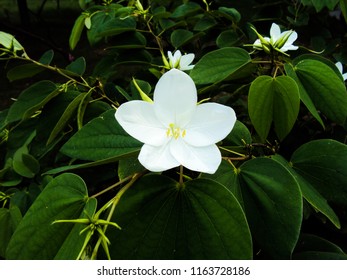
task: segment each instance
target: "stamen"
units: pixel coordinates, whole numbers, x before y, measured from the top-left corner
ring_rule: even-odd
[[[183,130],[181,134],[181,130],[180,128],[175,126],[175,124],[171,123],[170,122],[169,127],[166,132],[167,137],[173,137],[177,140],[180,136],[185,137],[186,133],[186,130]]]

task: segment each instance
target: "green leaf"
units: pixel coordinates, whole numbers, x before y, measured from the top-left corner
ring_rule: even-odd
[[[234,46],[235,45],[240,41],[240,37],[238,33],[236,31],[232,30],[226,30],[222,32],[221,32],[217,38],[216,41],[216,43],[219,48],[230,47]]]
[[[56,96],[60,93],[60,88],[55,84],[50,81],[41,81],[34,84],[25,90],[19,95],[18,99],[10,108],[5,122],[9,124],[10,123],[22,120],[29,118],[38,110],[42,108],[45,104]]]
[[[97,28],[100,32],[100,34],[96,36],[101,38],[105,37],[118,35],[129,31],[136,31],[136,21],[134,17],[128,16],[130,17],[122,18],[114,18],[105,22],[105,24]],[[94,25],[93,27],[93,24],[92,26],[91,30],[93,30]],[[92,20],[92,24],[96,23],[93,22]],[[94,19],[94,15],[92,19]]]
[[[248,102],[248,108],[251,121],[263,142],[267,137],[271,127],[271,124],[274,123],[274,128],[276,133],[280,140],[283,140],[291,130],[296,120],[299,110],[300,101],[298,88],[294,80],[287,76],[281,76],[274,78],[267,76],[258,76],[252,83],[249,91]]]
[[[260,248],[266,256],[277,259],[288,259],[290,258],[299,237],[302,218],[302,198],[298,184],[292,175],[280,164],[275,161],[268,158],[256,158],[243,163],[239,169],[239,177],[247,220],[250,226],[252,235],[257,242]]]
[[[340,0],[339,4],[340,6],[340,8],[346,23],[347,23],[347,0]]]
[[[347,206],[347,145],[341,143],[334,140],[326,139],[321,140],[316,140],[308,142],[297,149],[293,154],[291,158],[291,163],[295,171],[299,174],[326,198],[330,202]]]
[[[324,7],[326,7],[330,10],[333,10],[335,6],[336,6],[339,1],[340,0],[301,0],[302,4],[305,5],[311,6],[313,5],[316,10],[316,12],[320,12]]]
[[[88,225],[84,224],[75,224],[69,234],[66,238],[63,244],[62,244],[54,258],[56,260],[76,260],[79,255],[84,243],[88,230],[80,234],[81,231]],[[89,198],[79,218],[79,219],[88,218],[92,218],[95,213],[97,205],[97,200],[94,198]]]
[[[80,76],[82,76],[84,74],[86,67],[86,62],[84,57],[80,57],[78,58],[67,66],[66,69],[67,70],[71,72]]]
[[[232,192],[242,206],[243,206],[243,202],[242,198],[241,187],[238,176],[238,170],[227,161],[223,159],[219,167],[215,173],[213,174],[202,173],[200,178],[203,178],[210,179],[219,183],[226,187],[228,190]]]
[[[300,81],[294,70],[293,66],[289,65],[290,64],[285,64],[285,70],[288,76],[294,79],[297,84],[299,90],[300,98],[300,99],[304,104],[315,119],[321,124],[323,128],[325,127],[323,122],[317,110],[305,88]]]
[[[86,125],[68,140],[61,149],[62,153],[73,158],[93,161],[102,160],[114,157],[121,157],[139,150],[142,145],[142,143],[133,138],[126,133],[119,124],[114,117],[115,111],[113,110],[109,110],[100,116],[94,119]]]
[[[181,18],[190,16],[196,13],[202,9],[199,4],[192,2],[188,2],[186,3],[181,5],[176,8],[173,12],[170,17],[173,18],[178,19],[176,18]]]
[[[173,31],[170,38],[172,45],[177,49],[191,42],[204,34],[205,33],[200,32],[195,34],[192,32],[185,29],[177,29]]]
[[[66,108],[62,114],[61,115],[58,121],[51,132],[48,139],[46,144],[49,145],[58,135],[64,128],[72,117],[76,110],[83,100],[89,93],[90,92],[81,93],[77,92],[69,91],[70,96],[71,95],[75,94],[76,96]]]
[[[320,110],[331,120],[341,124],[345,122],[347,115],[347,97],[346,88],[344,83],[339,76],[335,73],[333,69],[328,66],[324,63],[317,60],[305,59],[297,63],[294,68],[298,79],[318,110]]]
[[[246,126],[241,122],[237,120],[232,130],[228,135],[223,141],[223,146],[227,145],[230,146],[230,145],[243,146],[246,144],[251,144],[252,142],[252,137],[250,132]]]
[[[28,148],[25,146],[23,146],[15,152],[13,159],[13,168],[15,172],[24,177],[28,178],[32,178],[38,173],[40,169],[40,165],[38,161],[33,156],[29,154]]]
[[[20,50],[24,50],[23,46],[16,40],[14,36],[8,33],[1,31],[0,32],[0,45],[2,45],[6,48],[15,52]]]
[[[146,170],[142,165],[137,158],[131,157],[127,158],[126,158],[119,160],[118,169],[118,176],[120,180],[122,180],[129,176],[131,176],[135,174],[136,173],[140,173],[145,171]]]
[[[38,65],[31,63],[27,64],[25,64],[14,67],[7,72],[7,78],[8,78],[10,82],[16,81],[21,79],[30,78],[41,72],[45,70],[46,69]]]
[[[19,208],[15,206],[14,206],[9,209],[5,208],[0,208],[0,256],[5,259],[5,252],[11,237],[21,219],[21,214]]]
[[[213,17],[205,15],[196,23],[194,27],[194,31],[206,31],[212,28],[217,25],[217,22]]]
[[[251,59],[249,55],[244,49],[231,47],[229,48],[225,48],[209,52],[201,58],[195,66],[190,73],[190,75],[196,84],[202,84],[217,83],[222,81],[226,79],[233,74],[237,73],[244,66],[251,62]]]
[[[139,32],[136,32],[130,33],[126,36],[118,35],[115,41],[117,43],[106,49],[132,49],[145,48],[145,47],[147,43],[146,37]]]
[[[6,259],[53,259],[57,253],[72,229],[73,224],[65,223],[52,224],[55,220],[64,219],[74,219],[79,217],[88,199],[87,189],[85,183],[81,178],[74,174],[65,173],[55,178],[48,184],[29,209],[16,229],[9,243],[6,254]]]
[[[238,22],[241,20],[241,14],[234,8],[223,7],[219,7],[218,10],[219,13],[228,19],[232,21],[237,23]]]
[[[47,51],[43,54],[39,60],[40,63],[45,65],[49,65],[51,63],[54,56],[54,52],[53,50],[49,50]]]
[[[205,179],[198,179],[186,182],[183,188],[178,187],[177,183],[171,179],[160,175],[149,175],[138,180],[124,195],[118,204],[112,220],[122,226],[122,231],[109,229],[108,236],[111,242],[110,251],[112,259],[252,259],[252,246],[250,234],[242,209],[232,193],[219,183]]]
[[[324,197],[320,194],[316,188],[303,177],[296,172],[292,167],[292,165],[279,155],[275,155],[271,157],[271,158],[279,162],[293,175],[300,187],[302,194],[305,199],[315,210],[320,212],[328,218],[337,228],[341,227],[339,219],[333,210],[329,205]]]
[[[71,50],[74,50],[78,42],[79,41],[83,30],[86,17],[86,15],[85,14],[81,14],[75,21],[74,25],[69,38],[69,45]]]

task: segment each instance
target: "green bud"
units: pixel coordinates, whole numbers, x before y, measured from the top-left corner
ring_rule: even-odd
[[[279,39],[275,42],[273,47],[276,48],[281,49],[285,44],[291,35],[294,31],[290,30],[290,31],[285,32],[285,34]]]

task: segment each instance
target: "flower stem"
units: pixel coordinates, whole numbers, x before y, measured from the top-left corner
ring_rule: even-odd
[[[179,183],[181,187],[183,184],[183,165],[180,165],[180,172]]]
[[[107,217],[106,221],[109,223],[114,213],[116,207],[119,201],[122,196],[136,181],[139,178],[144,174],[141,173],[137,173],[132,176],[131,181],[127,183],[124,187],[120,189],[116,196],[109,202],[107,203],[108,207],[112,202],[112,205]],[[92,254],[91,259],[96,259],[98,250],[101,244],[102,244],[103,238],[104,237],[100,236],[99,237],[95,246]],[[105,233],[107,229],[108,225],[106,223],[102,231]],[[128,179],[127,177],[123,180]],[[100,214],[101,213],[97,213],[96,215]]]

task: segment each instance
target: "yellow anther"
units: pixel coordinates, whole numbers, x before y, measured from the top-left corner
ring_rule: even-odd
[[[182,132],[182,136],[181,134],[181,130],[180,128],[175,126],[175,124],[171,123],[170,122],[169,127],[166,132],[167,137],[173,137],[177,140],[180,136],[184,137],[186,134],[186,130],[183,130]]]

